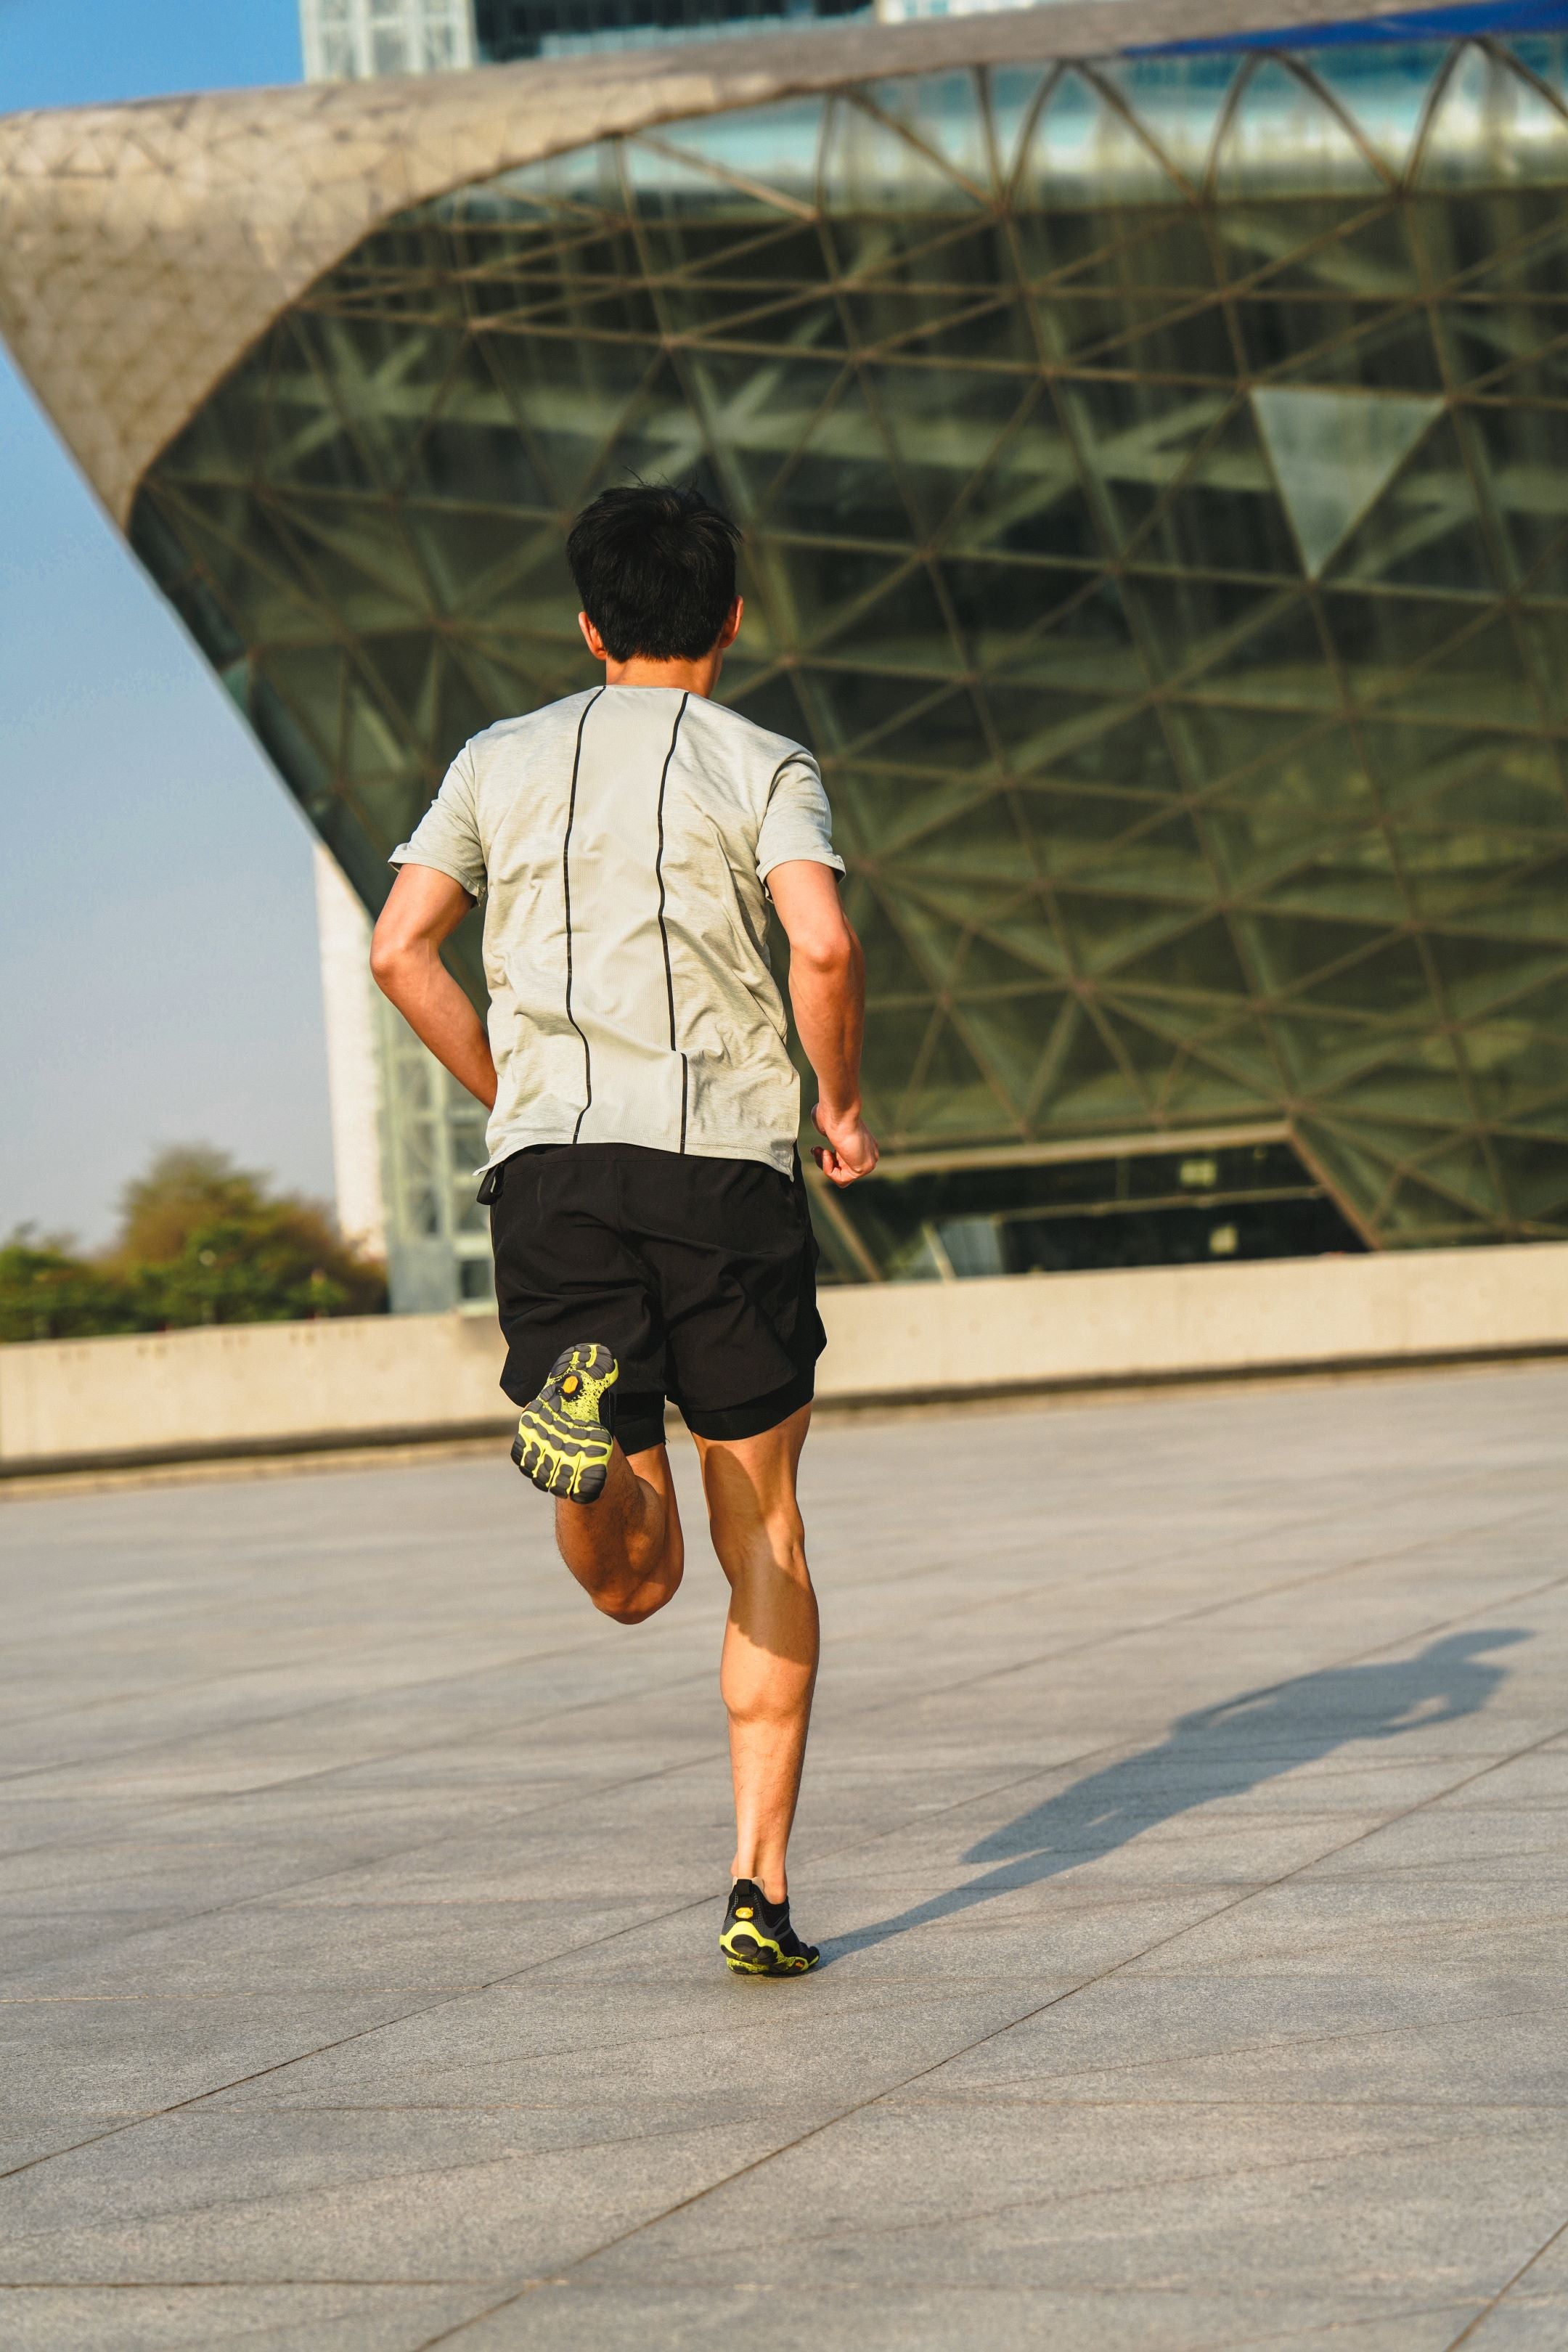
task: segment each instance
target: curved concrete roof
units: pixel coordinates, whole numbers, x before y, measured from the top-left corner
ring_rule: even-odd
[[[1298,28],[1318,22],[1400,14],[1405,0],[1086,0],[1080,4],[886,26],[874,24],[605,54],[424,78],[319,84],[12,116],[0,121],[0,331],[100,498],[122,526],[146,468],[268,323],[383,218],[447,190],[618,131],[766,103],[852,81],[971,66],[1106,56],[1149,43]]]

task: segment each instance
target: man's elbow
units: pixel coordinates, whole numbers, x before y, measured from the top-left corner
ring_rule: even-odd
[[[829,931],[807,934],[791,942],[791,970],[799,969],[824,982],[846,981],[855,969],[858,947],[853,935],[846,927]]]
[[[370,953],[370,969],[372,976],[380,990],[390,996],[395,993],[399,976],[406,970],[410,953],[409,943],[394,929],[383,921],[378,923],[373,934]]]

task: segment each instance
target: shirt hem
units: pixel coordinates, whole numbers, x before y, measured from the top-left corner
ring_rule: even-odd
[[[689,1138],[682,1151],[668,1142],[638,1136],[624,1135],[576,1139],[569,1126],[541,1131],[531,1129],[509,1131],[494,1148],[483,1166],[474,1171],[476,1181],[520,1151],[537,1145],[561,1145],[584,1149],[596,1143],[618,1143],[663,1152],[671,1158],[743,1160],[768,1167],[787,1177],[793,1174],[798,1142],[794,1135],[781,1143],[762,1144],[742,1138],[706,1139],[699,1143]]]

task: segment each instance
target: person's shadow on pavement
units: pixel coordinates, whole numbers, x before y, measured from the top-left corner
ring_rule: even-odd
[[[1163,1822],[1210,1802],[1238,1795],[1352,1742],[1386,1738],[1458,1720],[1483,1708],[1506,1675],[1481,1654],[1531,1638],[1522,1628],[1493,1628],[1445,1635],[1410,1659],[1328,1669],[1227,1700],[1180,1717],[1159,1744],[1119,1761],[1064,1790],[976,1843],[962,1857],[967,1864],[995,1864],[983,1875],[824,1945],[824,1958],[842,1957],[1100,1858]]]

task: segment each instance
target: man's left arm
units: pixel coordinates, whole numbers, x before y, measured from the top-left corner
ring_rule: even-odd
[[[370,968],[376,983],[434,1055],[487,1108],[493,1107],[497,1091],[497,1076],[484,1025],[467,995],[442,961],[439,950],[475,902],[458,882],[435,868],[403,863],[373,934]]]

